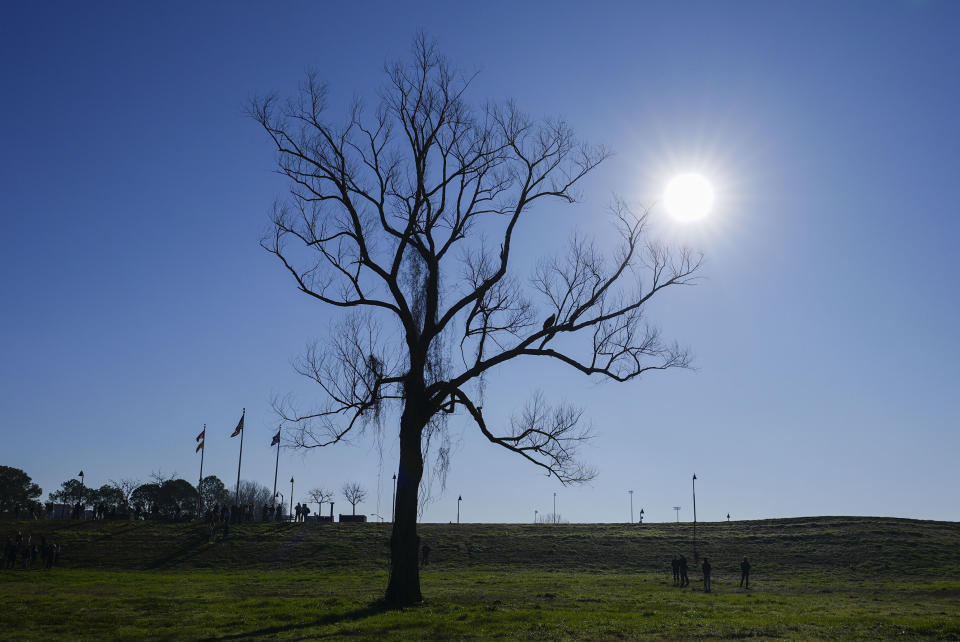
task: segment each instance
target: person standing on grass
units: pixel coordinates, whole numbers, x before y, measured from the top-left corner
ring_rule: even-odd
[[[676,555],[674,555],[671,564],[673,576],[673,585],[676,586],[678,585],[680,580],[679,567],[679,561]]]
[[[746,588],[749,589],[749,579],[751,566],[749,562],[747,557],[744,557],[740,565],[741,573],[740,583],[740,587],[744,587],[744,582],[746,582]]]
[[[431,549],[428,543],[424,543],[422,547],[421,554],[422,564],[423,568],[429,564],[429,556]]]
[[[709,593],[711,592],[711,572],[712,568],[709,562],[708,558],[705,557],[702,564],[702,568],[704,585],[704,592]]]
[[[689,585],[688,570],[688,563],[686,557],[683,555],[681,555],[679,561],[680,583],[681,587]]]

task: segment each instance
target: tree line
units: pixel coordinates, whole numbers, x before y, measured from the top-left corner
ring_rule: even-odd
[[[0,515],[27,518],[53,517],[55,504],[64,504],[84,510],[91,506],[97,518],[126,518],[132,516],[141,518],[188,519],[216,506],[271,506],[283,511],[280,492],[275,497],[268,487],[256,481],[241,480],[238,493],[227,489],[224,483],[216,475],[204,476],[198,487],[184,479],[158,472],[152,473],[149,481],[125,478],[110,481],[98,487],[85,485],[81,479],[71,478],[61,483],[58,489],[49,493],[47,503],[39,501],[43,491],[24,470],[8,466],[0,466]],[[342,486],[342,494],[356,515],[356,506],[366,498],[368,492],[358,482],[348,482]],[[333,491],[318,487],[307,492],[307,500],[318,505],[318,513],[323,504],[334,504],[337,497]]]

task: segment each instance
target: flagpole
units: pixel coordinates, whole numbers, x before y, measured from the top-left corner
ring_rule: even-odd
[[[239,490],[240,474],[242,459],[242,450],[245,425],[245,408],[242,409],[241,428],[240,434],[241,438],[240,447],[240,451],[238,461],[238,471],[236,489],[235,503],[238,511],[240,506],[239,499]]]
[[[201,456],[200,473],[198,485],[198,517],[202,516],[202,494],[203,466],[205,451],[205,430],[206,426],[204,423],[203,428],[203,433],[204,437],[202,441],[204,445],[201,449]]]
[[[696,543],[696,511],[695,488],[695,482],[697,478],[695,473],[692,478],[692,485],[693,493],[692,491],[693,501],[693,515],[694,519],[693,524],[693,536],[694,554],[695,560],[699,557],[697,556]]]
[[[277,444],[277,451],[275,471],[275,475],[273,493],[273,500],[274,507],[276,504],[277,488],[278,469],[280,449],[280,442],[278,439]],[[283,426],[278,426],[278,435],[282,427]]]

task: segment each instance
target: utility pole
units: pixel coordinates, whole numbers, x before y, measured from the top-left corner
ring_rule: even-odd
[[[294,479],[292,476],[290,481],[291,485],[291,492],[290,511],[290,515],[294,517],[294,509],[293,505],[294,493]]]
[[[693,497],[693,536],[694,558],[695,562],[698,558],[698,555],[696,547],[696,527],[697,523],[696,516],[695,484],[697,477],[694,472],[692,479]]]
[[[78,497],[78,501],[81,505],[81,509],[79,519],[85,519],[85,502],[83,498],[84,494],[84,473],[81,469],[78,475],[80,479],[81,488],[80,491],[80,497]]]
[[[679,506],[674,506],[673,509],[676,513],[676,520],[679,525],[679,512],[681,509],[681,507]]]

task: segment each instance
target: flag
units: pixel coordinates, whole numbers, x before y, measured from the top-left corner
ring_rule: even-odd
[[[696,480],[697,479],[696,474],[693,475],[693,480]]]
[[[204,440],[205,436],[205,428],[197,435],[196,440],[197,442]]]
[[[235,437],[240,434],[244,427],[244,422],[245,412],[241,417],[238,423],[236,428],[233,432],[230,437]]]
[[[205,448],[205,441],[201,441],[197,446],[195,452],[195,453],[200,451],[200,450]]]
[[[280,443],[280,438],[281,432],[279,428],[278,431],[274,436],[271,442],[270,446],[276,445]]]

